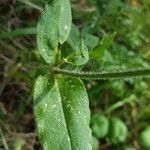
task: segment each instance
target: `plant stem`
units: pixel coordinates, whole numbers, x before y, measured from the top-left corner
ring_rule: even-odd
[[[53,68],[54,73],[58,74],[62,74],[73,77],[79,77],[83,79],[89,79],[98,80],[115,79],[120,78],[137,77],[141,77],[146,76],[144,77],[149,76],[150,78],[150,69],[138,69],[122,70],[109,71],[93,72],[81,72],[66,70],[58,68]]]
[[[137,97],[135,95],[131,95],[131,96],[124,99],[115,103],[116,104],[113,104],[108,108],[104,111],[107,113],[110,113],[115,110],[121,107],[122,107],[127,104],[132,104],[130,103],[136,102]]]
[[[16,0],[30,6],[41,11],[43,10],[43,8],[39,6],[28,0]]]
[[[25,35],[32,34],[36,34],[36,28],[23,28],[21,29],[17,29],[13,31],[9,32],[4,32],[0,33],[0,39],[12,38],[13,37]]]
[[[0,126],[0,134],[3,145],[5,150],[9,150],[9,149],[4,136],[2,130]]]

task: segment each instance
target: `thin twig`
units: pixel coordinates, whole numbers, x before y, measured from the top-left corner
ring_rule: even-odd
[[[43,9],[43,8],[39,6],[28,0],[16,0],[30,6],[34,8],[39,10],[40,11],[44,10]]]
[[[31,34],[36,34],[36,28],[23,28],[21,29],[17,29],[13,31],[9,32],[2,32],[0,35],[0,39],[4,39],[9,38],[20,36]]]
[[[0,57],[7,62],[11,63],[12,65],[13,63],[13,61],[7,57],[0,53]]]

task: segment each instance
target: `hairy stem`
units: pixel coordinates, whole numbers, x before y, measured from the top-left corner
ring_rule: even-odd
[[[83,79],[89,79],[98,80],[115,79],[120,78],[137,77],[150,77],[150,68],[148,69],[138,69],[122,70],[109,71],[93,72],[79,72],[67,70],[62,69],[58,68],[54,68],[53,71],[54,73],[58,74],[62,74],[73,77],[79,77]]]
[[[0,39],[3,39],[15,37],[25,35],[32,34],[36,34],[36,28],[23,28],[21,29],[17,29],[13,31],[9,32],[2,32],[0,35]]]

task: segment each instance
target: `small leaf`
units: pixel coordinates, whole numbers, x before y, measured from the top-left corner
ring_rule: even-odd
[[[77,66],[83,65],[87,63],[89,59],[89,53],[86,45],[85,44],[83,39],[81,39],[79,29],[78,30],[77,26],[73,25],[72,26],[69,37],[68,36],[67,42],[70,46],[72,50],[72,52],[68,57],[68,62],[70,62]]]
[[[80,33],[78,27],[76,25],[72,24],[71,29],[69,36],[67,40],[67,43],[71,46],[74,51],[80,50],[79,49],[80,41],[81,37],[80,39]]]
[[[89,53],[87,48],[86,45],[85,45],[83,40],[81,40],[80,46],[81,44],[80,49],[79,51],[76,51],[76,53],[74,53],[68,57],[70,59],[67,59],[71,61],[70,62],[77,66],[83,65],[87,63],[89,59]]]
[[[139,138],[139,142],[141,146],[144,150],[150,150],[150,139],[149,141],[150,137],[150,126],[148,126],[140,133]]]
[[[51,2],[47,3],[40,19],[38,23],[37,30],[37,42],[38,48],[40,52],[44,59],[47,63],[54,64],[56,59],[56,55],[58,47],[58,43],[63,44],[66,40],[68,38],[71,26],[71,11],[70,4],[69,0],[52,0]]]
[[[108,62],[112,64],[113,64],[114,61],[112,56],[110,52],[107,50],[106,50],[103,57],[103,61],[104,63]]]
[[[58,76],[56,80],[49,76],[39,76],[35,83],[34,96],[34,113],[39,134],[40,139],[44,150],[92,150],[92,138],[91,131],[89,127],[90,115],[89,107],[88,98],[85,87],[84,86],[80,79],[74,78],[74,79]]]
[[[99,150],[99,140],[95,137],[93,135],[93,146],[92,150]]]
[[[98,113],[96,114],[92,117],[91,123],[91,127],[94,135],[98,138],[103,138],[107,135],[109,127],[109,122],[107,118],[105,118],[107,117],[101,114]]]
[[[125,141],[128,133],[128,130],[126,125],[123,121],[118,118],[114,117],[110,118],[110,120],[109,124],[110,124],[108,133],[108,137],[111,143],[115,144],[120,143]]]
[[[99,45],[92,51],[91,51],[90,55],[94,58],[98,60],[102,60],[104,55],[105,55],[105,52],[107,49],[111,44],[113,40],[116,35],[116,33],[115,33],[111,35],[105,35],[100,45]]]
[[[84,41],[87,46],[88,50],[93,50],[97,45],[99,41],[99,38],[90,34],[86,34],[85,36],[84,34]]]

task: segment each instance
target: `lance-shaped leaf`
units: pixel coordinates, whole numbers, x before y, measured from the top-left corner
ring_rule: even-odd
[[[92,140],[91,131],[89,127],[90,115],[89,107],[88,98],[85,87],[80,79],[74,78],[72,79],[67,77],[67,78],[59,76],[55,80],[51,77],[47,76],[39,76],[35,83],[34,96],[34,112],[37,126],[40,139],[44,150],[92,150],[91,142]]]
[[[45,60],[47,63],[54,64],[58,47],[58,43],[63,44],[66,40],[68,38],[71,26],[71,11],[70,4],[69,0],[51,0],[51,1],[47,3],[40,19],[39,20],[37,28],[37,42],[38,48],[42,56]]]

